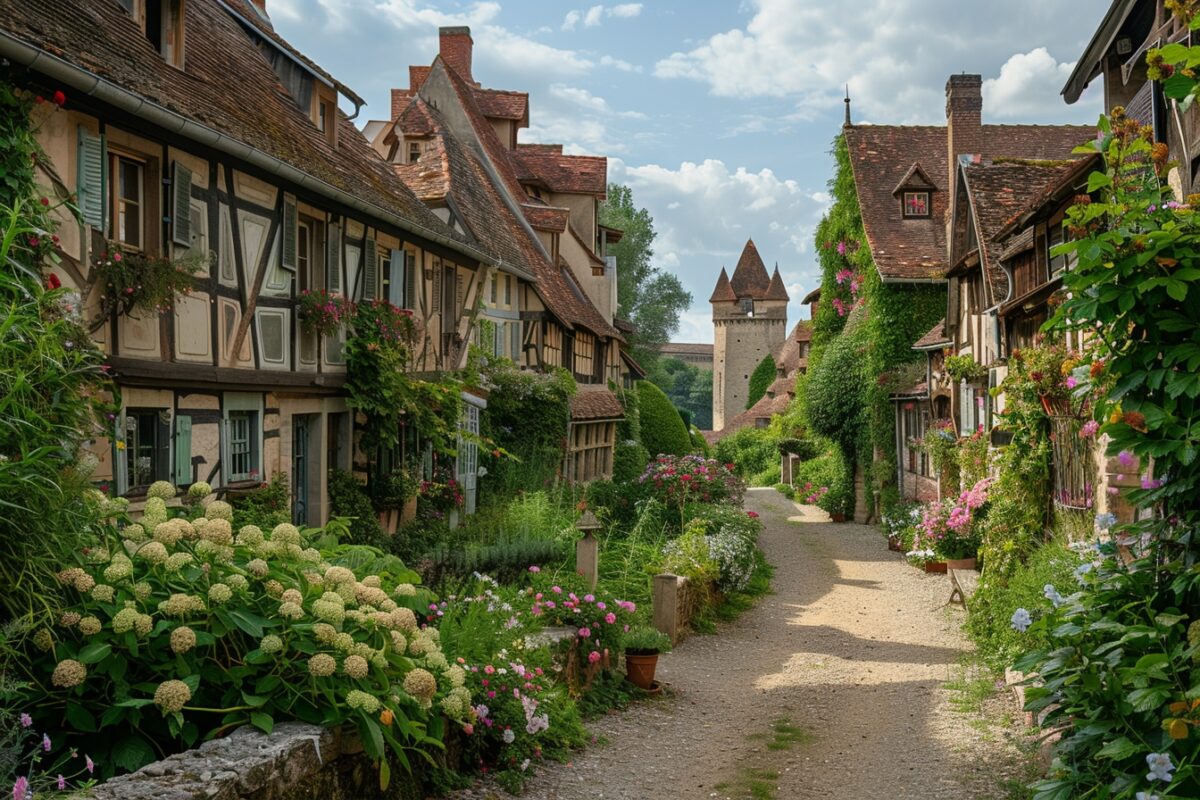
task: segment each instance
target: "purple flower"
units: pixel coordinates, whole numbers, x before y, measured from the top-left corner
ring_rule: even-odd
[[[33,722],[31,716],[27,713],[21,713],[19,718],[21,727],[24,728],[28,728],[32,726]]]
[[[536,565],[532,565],[527,569],[531,573],[540,573],[540,567]]]
[[[17,778],[13,785],[12,790],[13,800],[26,800],[30,795],[30,788],[28,779],[23,776]]]
[[[1159,489],[1163,484],[1163,480],[1150,478],[1147,476],[1143,475],[1141,479],[1141,488],[1148,490]]]
[[[60,791],[64,791],[66,788],[66,780],[63,775],[59,774],[57,777],[57,789]]]
[[[1065,384],[1066,388],[1070,389],[1074,389],[1078,384],[1078,380],[1073,376],[1068,376],[1065,380]]]
[[[1135,458],[1131,451],[1123,450],[1118,455],[1118,460],[1121,466],[1125,468],[1129,468],[1133,466],[1135,461]]]
[[[94,763],[90,756],[85,756],[85,762],[86,768],[89,774],[92,774],[94,771]]]
[[[49,735],[44,733],[42,743],[42,747],[45,752],[50,752],[52,745]]]
[[[1079,434],[1079,438],[1091,438],[1098,432],[1099,424],[1096,420],[1087,420],[1081,428]]]
[[[847,246],[845,241],[839,241],[837,246],[837,250],[838,254],[844,256],[847,251]]]

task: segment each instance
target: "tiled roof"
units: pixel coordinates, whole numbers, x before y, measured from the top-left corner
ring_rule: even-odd
[[[912,345],[912,350],[919,350],[936,349],[942,346],[952,344],[952,342],[945,329],[945,318],[943,318],[929,331],[925,334]]]
[[[807,305],[819,301],[821,294],[821,288],[819,285],[803,297],[801,303]]]
[[[691,355],[712,357],[714,353],[714,345],[701,343],[665,343],[658,347],[658,352],[663,355]]]
[[[1000,264],[1003,247],[992,238],[1035,196],[1048,185],[1056,182],[1060,175],[1072,170],[1074,164],[999,163],[964,166],[965,183],[977,226],[990,300],[989,305],[1001,301],[1008,295],[1009,278]]]
[[[1071,194],[1077,185],[1086,183],[1086,176],[1100,164],[1100,154],[1090,154],[1077,159],[1069,170],[1065,170],[1040,192],[1027,201],[1025,205],[994,237],[1002,242],[1013,232],[1035,220],[1047,212],[1047,206],[1052,203],[1056,204]]]
[[[800,331],[806,329],[805,321],[798,321],[782,344],[776,350],[772,355],[778,369],[783,369],[786,376],[791,376],[799,366],[800,352]]]
[[[571,421],[584,421],[614,419],[624,418],[624,410],[618,398],[605,386],[601,384],[580,384],[576,393],[570,400]]]
[[[273,25],[269,18],[259,13],[251,0],[217,0],[256,32],[270,41],[326,83],[331,85],[358,105],[364,105],[365,101],[355,93],[306,56],[275,32]]]
[[[922,399],[928,397],[928,385],[926,381],[921,381],[904,389],[899,389],[890,393],[891,397],[897,399],[904,399],[908,398],[915,399]]]
[[[489,118],[505,119],[517,121],[528,121],[528,93],[512,91],[476,88],[475,93],[477,102],[483,114]]]
[[[737,298],[762,298],[770,287],[771,281],[761,257],[753,240],[748,239],[737,264],[729,284]]]
[[[797,322],[794,332],[794,337],[799,342],[807,342],[811,341],[813,333],[812,320],[802,320]]]
[[[544,231],[562,233],[566,231],[570,213],[569,209],[529,203],[525,203],[521,206],[525,217],[533,228]]]
[[[738,298],[731,286],[728,274],[723,266],[709,303],[725,302],[736,302]]]
[[[64,0],[0,0],[0,29],[167,110],[220,133],[379,209],[384,218],[394,214],[434,234],[468,244],[414,197],[343,113],[338,114],[338,147],[331,147],[309,118],[293,101],[244,27],[215,0],[187,1],[185,23],[191,42],[205,45],[188,47],[183,71],[167,64],[142,33],[136,21],[116,2],[75,3]]]
[[[884,280],[907,281],[941,280],[948,269],[945,217],[949,203],[948,191],[947,136],[945,126],[859,125],[844,129],[867,239],[877,269]],[[984,158],[1012,157],[1032,159],[1060,159],[1069,157],[1074,147],[1095,135],[1091,126],[983,125]],[[893,193],[918,162],[933,186],[930,218],[903,219],[900,202]]]
[[[769,419],[774,416],[785,412],[792,399],[788,393],[782,393],[773,398],[765,395],[749,409],[742,412],[731,419],[721,431],[716,432],[714,436],[710,441],[717,441],[742,429],[756,424],[759,419]]]
[[[772,276],[767,290],[762,299],[771,300],[780,300],[786,302],[790,300],[790,298],[783,283],[778,267],[776,267]]]
[[[542,183],[554,193],[589,194],[603,197],[607,191],[607,157],[567,155],[547,149],[533,148],[519,148],[511,154],[518,173],[524,181]]]
[[[502,238],[508,242],[497,250],[519,249],[522,263],[531,271],[536,280],[534,287],[550,312],[569,328],[579,325],[599,335],[623,339],[621,335],[580,292],[574,291],[557,265],[551,264],[530,228],[522,221],[501,193],[506,192],[513,203],[520,203],[527,197],[516,176],[509,152],[498,139],[491,125],[482,114],[476,101],[476,89],[468,84],[439,56],[432,67],[446,75],[482,149],[481,153],[475,152],[456,137],[444,121],[440,124],[448,150],[460,151],[464,157],[470,152],[480,188],[470,199],[481,219],[478,225],[469,222],[473,231],[482,239]],[[502,184],[495,185],[482,161],[486,157]]]
[[[782,395],[795,396],[795,378],[781,377],[775,380],[768,389],[767,393],[778,397]]]

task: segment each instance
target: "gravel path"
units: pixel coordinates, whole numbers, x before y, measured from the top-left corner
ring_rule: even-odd
[[[739,798],[955,798],[1004,797],[999,785],[1021,760],[1012,737],[989,732],[969,715],[954,711],[944,683],[960,674],[957,664],[965,643],[959,629],[961,611],[944,609],[950,587],[946,576],[919,573],[887,550],[876,528],[818,522],[820,513],[794,505],[772,489],[749,492],[746,507],[760,513],[766,526],[760,545],[775,568],[774,593],[715,636],[692,636],[659,662],[658,678],[674,691],[674,697],[650,701],[597,721],[591,727],[602,742],[579,755],[570,765],[549,765],[531,782],[525,797],[547,800]],[[484,787],[458,796],[464,799],[503,797],[503,792]]]

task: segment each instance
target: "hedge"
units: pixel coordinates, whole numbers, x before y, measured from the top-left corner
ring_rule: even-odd
[[[641,441],[652,457],[662,454],[677,455],[685,455],[691,452],[693,448],[689,433],[676,409],[662,390],[649,381],[640,381],[637,387],[641,426]]]

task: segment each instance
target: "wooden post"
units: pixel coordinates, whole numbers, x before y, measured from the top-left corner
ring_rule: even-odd
[[[678,640],[679,628],[679,595],[681,580],[678,576],[667,574],[660,574],[653,577],[652,600],[653,622],[654,627],[668,636],[674,645]]]
[[[589,533],[577,542],[576,567],[578,572],[582,574],[591,589],[595,589],[598,581],[598,540]]]

